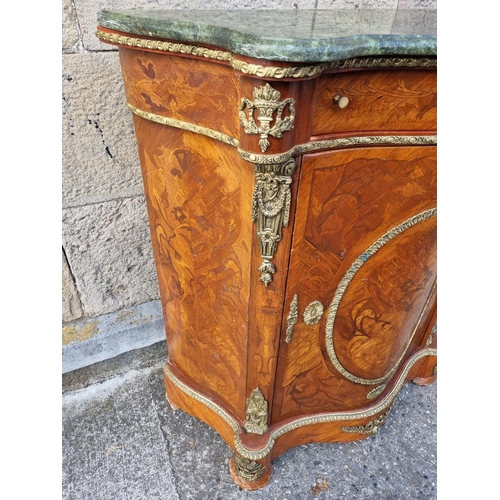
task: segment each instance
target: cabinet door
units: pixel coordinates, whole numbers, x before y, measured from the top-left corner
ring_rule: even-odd
[[[367,406],[397,372],[398,368],[417,349],[434,306],[436,273],[436,147],[382,147],[349,149],[303,156],[286,296],[272,420],[276,422],[293,416],[324,411],[341,411]],[[290,309],[296,309],[297,320],[287,322]]]

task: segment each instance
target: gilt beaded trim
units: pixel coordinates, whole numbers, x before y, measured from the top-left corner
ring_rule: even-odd
[[[248,152],[240,148],[238,139],[218,131],[190,123],[141,110],[130,103],[126,103],[129,109],[136,115],[148,120],[161,124],[203,135],[238,148],[238,152],[244,160],[256,164],[271,165],[285,162],[292,158],[303,154],[317,151],[356,146],[396,145],[417,146],[437,145],[437,136],[433,135],[411,136],[369,136],[351,137],[317,141],[297,145],[283,153],[268,155]]]
[[[234,418],[219,406],[209,399],[180,381],[170,370],[166,364],[164,368],[164,373],[171,382],[187,395],[207,406],[229,424],[235,433],[233,439],[234,449],[242,456],[251,460],[260,460],[270,453],[275,443],[276,439],[297,428],[320,423],[359,420],[374,416],[391,406],[404,383],[409,372],[413,365],[421,359],[428,356],[437,356],[437,349],[425,348],[415,354],[408,360],[391,391],[376,405],[367,409],[355,411],[321,413],[313,416],[300,418],[282,426],[270,432],[268,441],[265,446],[258,450],[250,450],[243,446],[239,438],[240,429]]]
[[[159,40],[134,37],[101,31],[98,28],[95,34],[101,41],[116,45],[145,49],[162,51],[163,52],[176,53],[201,57],[209,59],[230,62],[232,54],[227,51],[215,50],[198,46]]]
[[[246,75],[269,79],[289,79],[310,78],[330,70],[357,68],[369,69],[374,68],[433,68],[437,67],[437,59],[432,57],[360,57],[324,62],[303,66],[264,66],[237,59],[231,52],[227,51],[210,49],[205,47],[153,39],[134,37],[107,32],[97,29],[95,34],[102,42],[129,47],[195,56],[218,61],[229,62],[232,68]]]
[[[347,371],[337,358],[333,341],[333,328],[338,308],[343,297],[349,285],[356,274],[366,261],[371,257],[387,243],[400,234],[419,223],[427,220],[437,215],[437,208],[432,208],[413,216],[387,232],[376,241],[355,260],[340,282],[338,286],[330,306],[326,323],[326,344],[327,352],[331,361],[334,366],[345,378],[356,383],[368,385],[376,385],[385,382],[394,372],[405,355],[426,311],[433,294],[436,284],[433,289],[427,300],[403,352],[397,361],[385,376],[374,379],[365,379],[357,376]]]
[[[215,130],[190,123],[148,112],[139,109],[127,102],[126,105],[136,115],[148,120],[161,124],[184,130],[203,135],[227,144],[237,147],[240,143],[236,138]]]
[[[420,136],[370,136],[352,137],[315,141],[304,144],[297,145],[286,152],[272,155],[267,155],[255,153],[251,153],[238,148],[238,152],[243,159],[252,163],[267,164],[272,164],[284,162],[290,158],[307,153],[324,150],[355,146],[388,145],[393,145],[424,146],[437,144],[437,136],[433,135],[424,135]]]

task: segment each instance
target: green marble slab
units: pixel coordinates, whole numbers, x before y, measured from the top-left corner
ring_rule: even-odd
[[[437,52],[436,23],[436,11],[427,9],[409,10],[369,9],[340,9],[336,10],[167,10],[102,10],[98,15],[99,26],[134,35],[157,37],[200,45],[210,45],[219,47],[240,55],[277,61],[300,62],[321,62],[365,56],[399,55],[416,56],[435,56]]]

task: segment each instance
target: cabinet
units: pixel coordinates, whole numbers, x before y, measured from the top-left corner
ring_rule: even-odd
[[[395,13],[391,24],[378,12],[316,11],[312,28],[312,12],[231,11],[223,17],[215,11],[187,12],[102,11],[96,36],[118,47],[128,107],[133,113],[164,315],[169,358],[164,370],[167,397],[171,404],[209,423],[235,452],[229,466],[235,483],[249,490],[264,486],[272,475],[272,460],[292,447],[309,442],[352,441],[376,433],[388,415],[404,382],[431,383],[436,377],[436,44],[432,26],[420,25],[424,33],[415,32],[415,15]],[[264,35],[272,19],[274,37]]]

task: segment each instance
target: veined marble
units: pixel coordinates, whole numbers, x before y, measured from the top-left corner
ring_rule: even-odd
[[[355,57],[392,55],[411,56],[437,56],[436,10],[339,9],[335,10],[186,10],[149,11],[145,10],[102,10],[97,17],[99,26],[128,34],[155,37],[195,44],[216,46],[240,55],[277,61],[300,62],[323,62]]]

